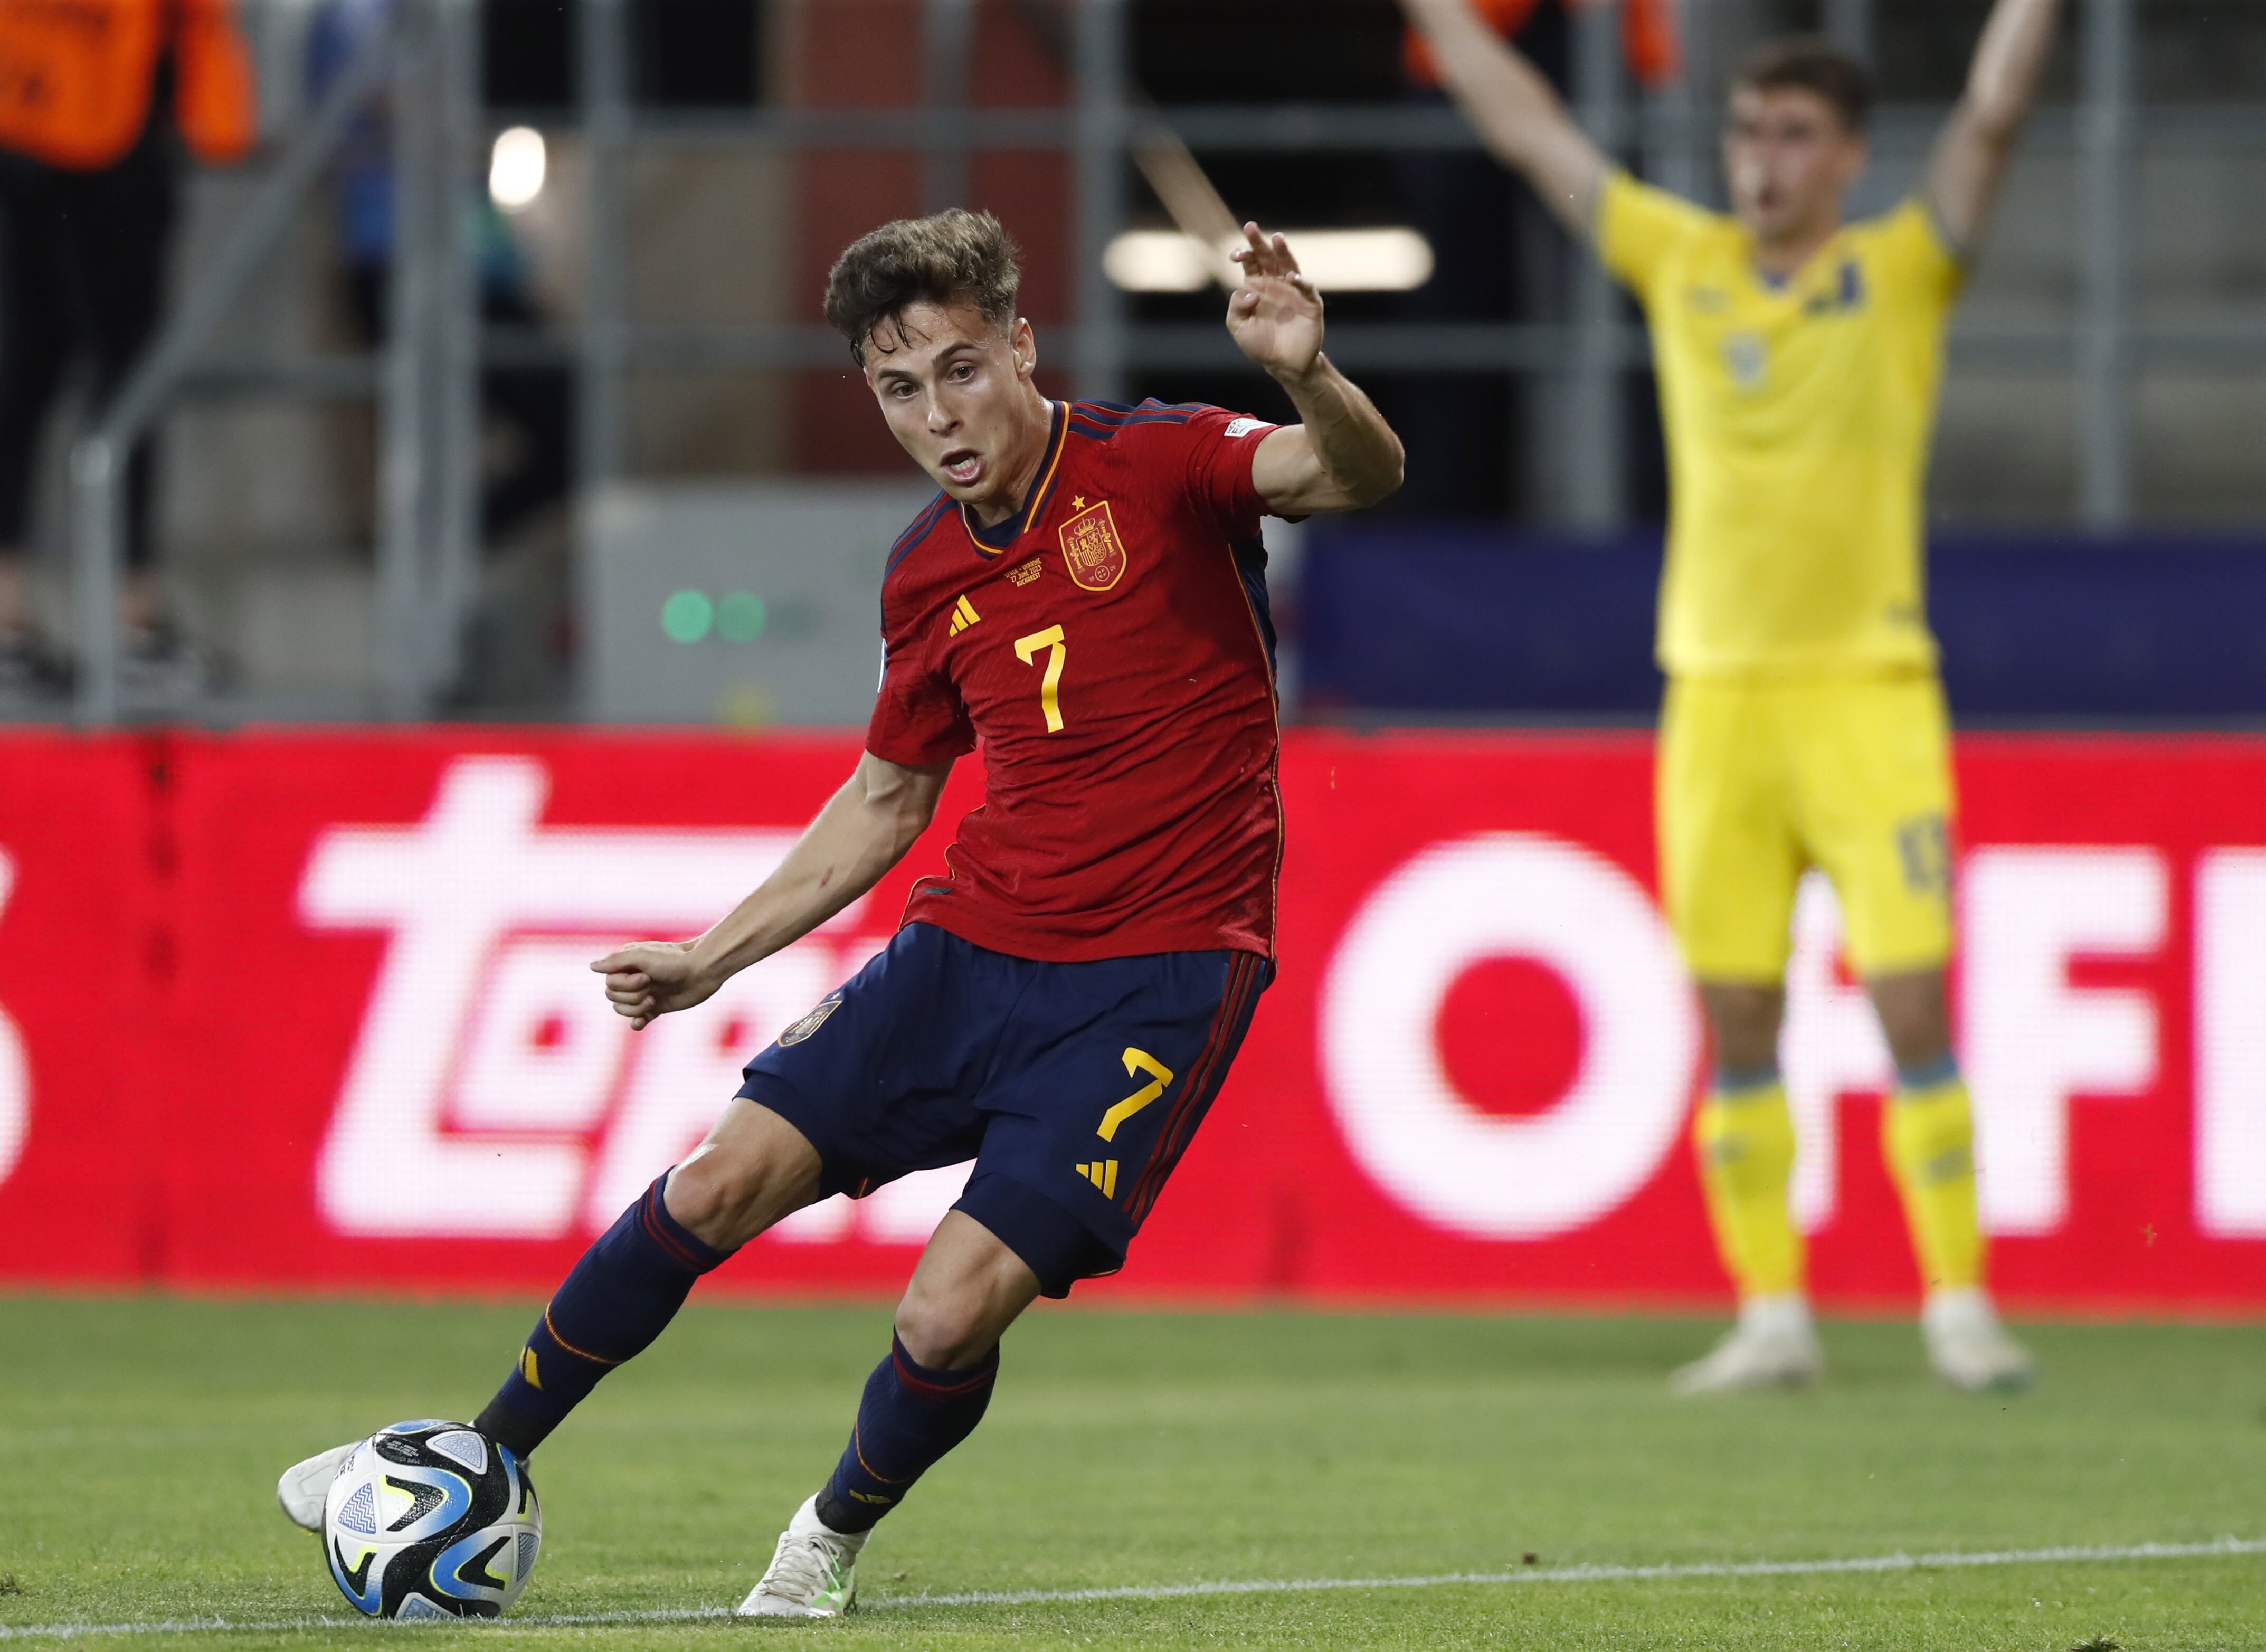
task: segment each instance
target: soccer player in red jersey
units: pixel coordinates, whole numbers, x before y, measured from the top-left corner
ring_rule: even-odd
[[[1276,712],[1260,520],[1366,507],[1400,484],[1401,446],[1369,400],[1322,356],[1323,304],[1283,242],[1249,225],[1226,324],[1240,349],[1283,385],[1302,421],[1290,427],[1196,405],[1053,403],[1036,389],[1034,331],[1016,312],[1016,249],[990,215],[957,211],[884,225],[842,253],[826,299],[895,435],[943,490],[893,547],[882,588],[883,675],[860,766],[763,887],[698,939],[631,945],[596,962],[610,1001],[637,1026],[702,1003],[727,977],[803,936],[874,885],[929,824],[954,760],[983,743],[988,796],[961,823],[943,874],[919,881],[891,945],[749,1064],[742,1089],[701,1146],[651,1187],[569,1274],[476,1428],[516,1456],[530,1453],[605,1373],[656,1338],[701,1274],[793,1211],[836,1192],[856,1197],[910,1172],[975,1159],[966,1192],[932,1236],[896,1312],[892,1349],[867,1380],[849,1444],[824,1487],[797,1510],[742,1614],[830,1617],[853,1603],[856,1561],[874,1524],[979,1422],[990,1398],[1002,1333],[1034,1299],[1115,1268],[1215,1096],[1273,971],[1276,882],[1282,849]],[[278,1488],[287,1514],[318,1530],[327,1484],[349,1445],[295,1465]]]

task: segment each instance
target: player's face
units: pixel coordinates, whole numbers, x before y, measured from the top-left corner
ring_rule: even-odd
[[[1867,154],[1864,138],[1844,125],[1833,106],[1817,93],[1797,88],[1758,89],[1743,86],[1733,91],[1723,144],[1725,166],[1734,212],[1758,242],[1769,246],[1829,232],[1838,223],[1841,198],[1864,168]]]
[[[977,507],[1018,504],[1015,493],[1045,442],[1049,413],[1033,385],[1036,344],[1027,320],[1004,330],[969,306],[919,303],[875,330],[866,347],[866,375],[893,433],[911,457],[954,499]]]

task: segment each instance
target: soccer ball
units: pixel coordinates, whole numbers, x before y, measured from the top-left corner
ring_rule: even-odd
[[[541,1542],[541,1512],[524,1465],[508,1450],[459,1422],[428,1420],[395,1423],[360,1444],[338,1473],[328,1491],[323,1527],[326,1558],[333,1581],[355,1609],[369,1616],[406,1619],[500,1616],[516,1599],[534,1567]]]

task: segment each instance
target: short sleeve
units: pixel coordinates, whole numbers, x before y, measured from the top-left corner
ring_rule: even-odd
[[[1179,432],[1185,443],[1185,488],[1194,509],[1231,543],[1240,543],[1258,537],[1265,505],[1253,481],[1253,463],[1259,444],[1278,427],[1267,420],[1213,407],[1195,409]]]
[[[1597,213],[1596,237],[1598,253],[1608,270],[1643,298],[1648,297],[1673,256],[1712,223],[1713,214],[1666,191],[1637,181],[1626,172],[1616,168],[1609,173],[1601,190]]]
[[[885,643],[881,681],[866,742],[871,755],[903,767],[925,767],[949,761],[975,749],[974,728],[956,689],[933,671],[920,650],[903,639]]]
[[[1899,300],[1938,317],[1948,313],[1963,285],[1966,269],[1937,222],[1932,208],[1915,195],[1871,225],[1881,278]]]

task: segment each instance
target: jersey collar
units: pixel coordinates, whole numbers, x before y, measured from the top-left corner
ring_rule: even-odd
[[[1066,403],[1052,401],[1049,435],[1044,457],[1023,506],[1013,515],[988,528],[979,526],[967,506],[961,506],[961,521],[976,550],[987,558],[996,558],[1010,549],[1043,513],[1056,481],[1067,439]]]
[[[1817,272],[1835,268],[1846,255],[1848,225],[1844,223],[1825,241],[1820,244],[1803,261],[1781,277],[1767,274],[1754,261],[1751,242],[1745,246],[1743,262],[1747,274],[1756,290],[1770,299],[1783,299],[1807,291],[1816,284]]]

